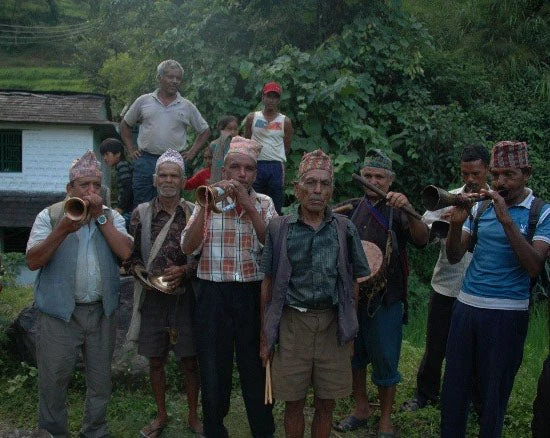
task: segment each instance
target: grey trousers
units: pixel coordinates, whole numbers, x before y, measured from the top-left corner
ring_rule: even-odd
[[[37,351],[39,398],[39,428],[47,431],[56,438],[65,438],[70,436],[68,429],[68,418],[66,402],[68,387],[80,348],[82,351],[85,365],[86,393],[84,416],[80,436],[88,438],[97,438],[109,436],[106,416],[107,406],[111,392],[111,361],[114,350],[116,330],[116,320],[114,312],[108,319],[104,314],[101,303],[90,304],[77,305],[69,322],[41,313],[39,317]]]

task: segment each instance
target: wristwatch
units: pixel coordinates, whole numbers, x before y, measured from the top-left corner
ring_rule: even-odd
[[[96,219],[96,223],[99,225],[105,225],[107,222],[107,218],[105,214],[100,214]]]

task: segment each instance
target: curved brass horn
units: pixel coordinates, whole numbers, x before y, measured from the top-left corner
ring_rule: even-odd
[[[65,201],[64,210],[66,216],[73,221],[78,222],[85,222],[89,219],[88,214],[88,210],[86,202],[80,198],[76,197],[70,197]]]
[[[201,185],[196,190],[196,199],[199,204],[200,205],[216,213],[222,213],[231,209],[235,207],[235,203],[232,203],[222,208],[223,209],[218,208],[216,204],[228,197],[228,195],[221,187],[215,186],[211,186]]]

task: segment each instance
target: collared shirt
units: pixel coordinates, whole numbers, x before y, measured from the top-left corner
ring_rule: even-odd
[[[431,285],[435,292],[450,297],[456,297],[460,290],[464,274],[471,260],[472,255],[470,252],[466,252],[462,259],[457,264],[450,264],[447,259],[446,250],[446,238],[437,239],[440,246],[440,250],[438,259],[434,269],[431,281]],[[453,207],[451,206],[435,211],[426,211],[422,217],[422,221],[431,229],[433,222],[440,220],[442,215],[450,211]],[[459,194],[464,192],[465,184],[461,187],[450,191],[451,194]],[[489,185],[484,188],[489,189]]]
[[[317,309],[328,309],[339,303],[336,291],[336,283],[338,275],[337,261],[339,252],[339,245],[336,219],[330,209],[326,210],[324,219],[319,228],[315,229],[302,221],[298,214],[291,214],[287,239],[287,254],[292,270],[285,304],[296,308]],[[350,220],[347,229],[347,240],[350,244],[348,250],[354,278],[368,276],[370,272],[357,230]],[[262,272],[272,276],[273,243],[269,234],[267,235],[262,264]]]
[[[187,130],[190,126],[199,134],[208,129],[208,125],[194,104],[177,93],[176,99],[165,107],[158,97],[158,89],[152,93],[145,94],[137,98],[124,116],[124,120],[131,126],[140,123],[139,132],[137,141],[139,150],[147,152],[151,154],[160,155],[170,148],[174,149],[180,152],[187,148]]]
[[[528,307],[530,276],[526,269],[522,267],[514,251],[507,238],[501,223],[497,219],[492,201],[479,219],[478,226],[478,237],[472,260],[466,272],[458,300],[476,307],[509,310],[507,309],[524,310]],[[508,212],[523,236],[527,236],[529,213],[534,197],[531,190],[527,188],[528,194],[523,201],[516,205],[508,207]],[[544,205],[532,241],[539,240],[550,244],[550,205]],[[471,234],[474,220],[468,219],[463,226],[463,230]],[[481,203],[476,203],[471,214],[474,218]]]
[[[99,231],[95,221],[91,221],[75,232],[78,241],[76,286],[75,287],[75,301],[78,303],[87,303],[100,301],[102,293],[101,286],[98,255],[97,257],[95,246],[92,242],[92,236]],[[27,245],[27,251],[42,241],[45,240],[52,231],[51,221],[48,207],[38,214],[31,230],[30,236]],[[125,226],[125,221],[121,215],[115,210],[109,210],[112,214],[115,228],[123,234],[128,235]],[[103,206],[104,212],[109,211],[108,207]]]
[[[235,208],[221,214],[209,212],[206,227],[206,232],[201,245],[194,253],[201,254],[197,274],[198,278],[218,282],[242,282],[261,281],[264,277],[259,267],[263,245],[258,239],[251,220],[243,209],[239,215]],[[270,197],[260,194],[251,189],[251,194],[255,199],[255,208],[267,226],[271,219],[277,215],[273,202]],[[196,208],[186,228],[182,234],[182,240],[188,229],[195,220],[200,209]],[[228,203],[227,199],[217,204],[219,207],[226,206]]]
[[[150,272],[154,275],[162,275],[165,269],[172,266],[182,266],[187,264],[187,256],[181,251],[180,242],[182,230],[185,228],[187,217],[182,204],[178,204],[175,210],[174,219],[171,224],[165,239],[161,247],[151,265]],[[142,224],[138,208],[133,211],[130,223],[130,231],[134,238],[134,244],[132,254],[126,263],[128,263],[132,266],[139,265],[146,266],[147,262],[141,253],[141,238]],[[152,209],[151,232],[151,245],[153,243],[166,223],[170,220],[171,214],[164,209],[157,196],[153,201]]]

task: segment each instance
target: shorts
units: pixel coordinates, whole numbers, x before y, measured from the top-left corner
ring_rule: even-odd
[[[351,357],[351,342],[340,346],[337,339],[338,319],[337,311],[332,309],[326,310],[310,310],[302,312],[289,307],[284,307],[281,319],[279,335],[279,345],[274,355],[272,370],[272,382],[274,399],[285,401],[297,401],[305,398],[311,383],[315,394],[319,399],[333,399],[345,397],[351,394],[352,386]]]
[[[171,349],[177,358],[196,356],[195,344],[192,329],[192,306],[194,302],[194,295],[189,285],[187,292],[181,295],[171,295],[152,290],[144,291],[145,296],[141,311],[141,321],[138,345],[138,354],[149,358],[154,357],[165,357]]]
[[[372,382],[378,386],[387,387],[395,385],[401,381],[401,376],[398,369],[402,339],[403,303],[399,301],[388,306],[382,305],[378,308],[373,317],[369,316],[367,306],[360,304],[358,310],[359,332],[355,342],[354,356],[351,363],[354,369],[366,368],[367,364],[371,363],[373,368],[372,375]]]

